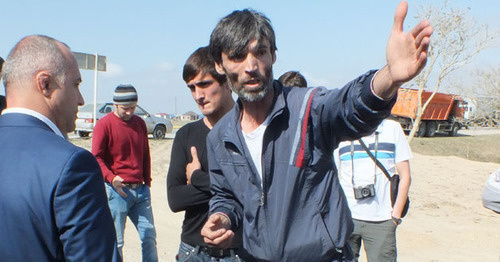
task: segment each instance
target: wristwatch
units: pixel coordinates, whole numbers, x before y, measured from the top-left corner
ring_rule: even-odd
[[[402,223],[402,219],[401,218],[397,218],[393,216],[392,215],[392,220],[397,224],[395,225],[400,225]]]

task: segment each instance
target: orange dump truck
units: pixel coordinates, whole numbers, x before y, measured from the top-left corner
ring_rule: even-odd
[[[451,136],[455,136],[460,128],[462,127],[464,111],[467,104],[460,96],[451,94],[436,93],[427,107],[424,112],[416,136],[423,136],[432,137],[437,132],[446,132]],[[398,93],[398,98],[391,112],[391,117],[399,122],[405,131],[411,130],[416,116],[418,105],[418,89],[399,88]],[[429,91],[422,91],[422,105],[428,100],[432,93]]]

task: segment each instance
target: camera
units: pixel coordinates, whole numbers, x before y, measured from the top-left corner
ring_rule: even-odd
[[[361,186],[354,188],[354,195],[355,199],[362,199],[375,196],[375,191],[374,184],[369,184],[363,187]]]

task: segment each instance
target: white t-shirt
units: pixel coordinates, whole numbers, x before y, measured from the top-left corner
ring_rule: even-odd
[[[257,128],[251,132],[247,134],[242,132],[247,146],[250,152],[252,160],[253,160],[254,164],[257,168],[258,174],[261,180],[261,186],[263,182],[262,177],[262,157],[263,137],[266,129],[269,123],[269,115],[264,122]]]
[[[392,208],[390,194],[390,182],[384,174],[376,165],[357,141],[345,141],[340,143],[339,147],[335,150],[334,155],[335,162],[338,169],[340,183],[346,196],[352,215],[354,219],[369,221],[382,221],[391,219]],[[395,164],[410,159],[412,154],[403,131],[399,123],[392,120],[384,120],[377,129],[378,137],[378,143],[377,158],[384,166],[391,176],[396,172]],[[356,187],[363,186],[370,184],[375,184],[375,196],[362,199],[355,199],[354,194],[352,173],[354,169],[354,183]],[[373,155],[375,155],[375,133],[361,139],[370,149]],[[351,142],[354,146],[354,150],[351,152]],[[355,159],[353,166],[351,159]]]

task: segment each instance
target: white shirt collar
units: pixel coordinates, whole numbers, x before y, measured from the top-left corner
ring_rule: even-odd
[[[43,115],[35,111],[29,109],[23,108],[7,108],[9,109],[5,109],[2,111],[2,115],[12,113],[19,113],[29,115],[34,117],[40,120],[46,124],[52,129],[55,134],[61,137],[66,139],[62,133],[52,121]]]

